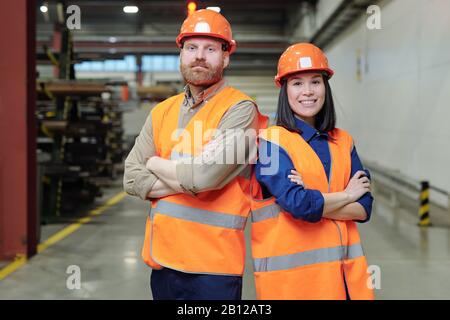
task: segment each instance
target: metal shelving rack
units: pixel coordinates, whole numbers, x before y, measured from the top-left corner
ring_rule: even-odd
[[[119,105],[118,98],[114,93],[114,87],[108,86],[104,83],[75,80],[73,41],[71,31],[60,24],[57,28],[61,41],[60,51],[54,53],[45,48],[49,59],[57,70],[56,79],[49,81],[37,81],[37,114],[38,148],[42,153],[50,154],[50,160],[40,164],[42,173],[41,190],[42,190],[41,221],[45,223],[63,219],[77,215],[79,210],[94,201],[96,197],[102,195],[100,187],[106,185],[118,176],[124,156],[123,145],[122,112]]]

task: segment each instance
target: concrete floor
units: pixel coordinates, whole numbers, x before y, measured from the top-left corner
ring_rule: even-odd
[[[143,237],[145,220],[147,213],[147,203],[128,196],[121,201],[64,239],[34,257],[23,266],[0,282],[0,299],[152,299],[149,284],[150,269],[140,260],[140,251]],[[404,205],[394,209],[381,197],[377,197],[372,218],[369,224],[359,225],[364,247],[370,265],[379,266],[381,274],[381,288],[376,290],[377,299],[450,299],[450,230],[447,225],[435,226],[428,229],[422,229],[416,226],[417,218],[416,212]],[[247,271],[244,277],[243,299],[255,299],[255,292],[251,267],[250,255],[247,256]],[[81,289],[69,290],[65,284],[69,276],[65,271],[72,265],[80,266],[81,276]],[[43,240],[65,225],[43,226],[42,233]],[[113,188],[109,189],[101,201],[120,191],[120,183]],[[434,211],[444,222],[447,218],[448,213]]]

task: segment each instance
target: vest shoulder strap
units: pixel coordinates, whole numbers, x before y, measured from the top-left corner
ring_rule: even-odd
[[[329,133],[330,137],[331,137],[336,140],[341,144],[342,144],[351,152],[353,148],[353,139],[351,135],[345,130],[338,128],[336,128]]]
[[[286,135],[289,131],[283,127],[279,126],[271,126],[267,128],[260,131],[260,138],[261,138],[267,141],[277,143],[276,139],[277,141],[278,137]]]
[[[179,101],[180,101],[180,104],[184,98],[184,93],[180,93],[180,94],[170,97],[167,99],[157,104],[151,111],[152,119],[154,119],[158,118],[168,111],[166,110]]]
[[[279,126],[272,126],[266,129],[261,130],[259,137],[267,141],[275,144],[284,149],[288,152],[288,148],[292,145],[297,145],[303,143],[304,141],[298,134],[290,131],[283,127]]]
[[[279,126],[272,126],[266,129],[261,130],[259,137],[265,140],[278,145],[282,147],[289,143],[293,139],[299,139],[300,137],[296,134],[294,134],[288,130],[283,127]],[[336,128],[329,133],[332,138],[347,146],[351,152],[353,145],[353,140],[351,136],[348,132],[340,128]]]
[[[235,88],[230,86],[227,86],[221,90],[216,96],[226,99],[229,108],[236,104],[242,101],[250,101],[255,104],[255,103],[254,99],[253,99],[241,91]]]
[[[172,106],[181,104],[184,98],[184,92],[179,94],[171,97],[159,103],[152,109],[150,113],[151,115],[153,135],[155,146],[157,146],[159,139],[159,135],[161,131],[161,127],[163,124],[165,115],[167,114],[169,110]]]
[[[241,95],[241,98],[244,100],[248,100],[254,102],[254,99],[249,96],[241,91],[235,88],[230,86],[229,88],[230,88]]]

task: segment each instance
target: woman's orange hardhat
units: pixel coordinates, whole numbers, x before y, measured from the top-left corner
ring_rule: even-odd
[[[335,72],[329,68],[328,60],[322,50],[310,43],[297,43],[287,48],[280,58],[278,64],[278,71],[275,77],[275,82],[278,87],[281,87],[281,80],[285,77],[292,74],[303,71],[325,71],[330,79]]]

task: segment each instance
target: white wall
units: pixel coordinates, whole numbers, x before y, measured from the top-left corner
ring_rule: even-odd
[[[322,25],[330,16],[337,8],[343,1],[344,0],[320,0],[317,6],[317,10],[316,19],[317,26],[319,29]]]
[[[338,114],[338,125],[349,130],[355,139],[358,151],[363,158],[377,162],[387,168],[397,169],[409,177],[418,180],[429,180],[431,184],[450,192],[450,174],[449,170],[450,158],[450,20],[448,16],[450,9],[450,0],[394,0],[381,7],[382,30],[368,30],[366,26],[366,17],[361,18],[354,26],[334,42],[327,52],[330,63],[336,74],[331,81]],[[362,77],[360,82],[356,79],[357,63],[357,49],[362,51]],[[440,198],[440,202],[446,205],[446,199]]]

